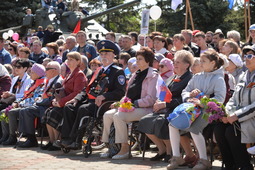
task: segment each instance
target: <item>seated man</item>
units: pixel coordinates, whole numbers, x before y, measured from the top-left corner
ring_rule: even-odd
[[[77,137],[77,133],[80,121],[82,117],[87,116],[93,116],[97,110],[100,105],[105,101],[120,100],[122,96],[124,96],[126,85],[126,81],[124,71],[113,63],[115,55],[119,55],[119,48],[112,42],[108,40],[103,40],[97,43],[97,47],[99,51],[103,66],[97,69],[92,76],[88,86],[84,91],[79,94],[72,100],[68,102],[64,109],[64,119],[63,124],[61,129],[62,137],[62,141],[57,143],[58,145],[62,145],[63,147],[78,148],[80,147],[80,143],[76,144],[75,141]],[[77,140],[77,141],[81,141],[82,133]]]
[[[18,146],[24,148],[33,147],[38,145],[35,135],[35,131],[34,122],[35,118],[38,117],[42,120],[43,115],[44,117],[45,110],[51,106],[51,103],[54,97],[54,85],[57,83],[62,83],[62,78],[60,75],[60,70],[61,68],[59,63],[55,61],[52,61],[47,64],[46,69],[46,79],[41,100],[38,99],[36,103],[32,106],[27,107],[19,111],[19,121],[20,119],[19,126],[19,132],[20,132],[27,135],[27,139],[26,142]],[[58,148],[53,147],[49,148],[50,146],[49,144],[46,149],[52,150],[56,150]]]

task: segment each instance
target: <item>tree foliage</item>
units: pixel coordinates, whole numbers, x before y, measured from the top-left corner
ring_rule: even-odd
[[[24,17],[26,13],[25,14],[25,9],[27,8],[31,8],[33,12],[40,7],[40,0],[9,0],[7,1],[1,1],[0,6],[0,19],[1,17],[0,24],[0,29],[3,29],[15,26],[21,25]]]

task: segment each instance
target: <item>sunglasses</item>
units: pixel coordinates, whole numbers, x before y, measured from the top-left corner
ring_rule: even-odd
[[[160,68],[164,68],[166,66],[162,65],[159,65]]]
[[[16,65],[13,66],[13,67],[18,69],[22,68],[22,66]]]
[[[46,68],[46,71],[53,69],[57,70],[55,69],[57,68]]]
[[[255,57],[255,55],[251,54],[247,54],[249,55],[244,55],[244,59],[245,58],[250,60]]]
[[[8,51],[12,51],[14,49],[10,48],[9,47]]]

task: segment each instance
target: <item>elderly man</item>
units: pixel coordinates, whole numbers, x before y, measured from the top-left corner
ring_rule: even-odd
[[[97,48],[98,48],[103,66],[97,69],[92,76],[89,84],[86,88],[85,91],[79,94],[72,100],[68,102],[64,109],[64,119],[61,131],[62,135],[62,141],[57,143],[58,144],[64,146],[62,147],[79,148],[81,145],[81,140],[82,136],[77,134],[79,124],[82,117],[87,116],[93,116],[97,110],[99,106],[101,106],[104,101],[120,100],[122,96],[124,96],[126,85],[126,81],[124,71],[119,67],[114,64],[114,57],[119,54],[119,49],[115,43],[111,41],[107,40],[103,40],[97,43]],[[78,143],[74,142],[78,140]]]
[[[77,42],[79,45],[76,51],[78,52],[82,55],[88,56],[87,57],[89,61],[89,62],[93,59],[97,57],[96,49],[91,45],[87,43],[86,44],[87,37],[85,32],[84,31],[80,31],[76,34],[76,38]]]
[[[35,40],[32,45],[33,52],[30,55],[29,59],[34,61],[35,63],[42,64],[44,59],[47,57],[48,57],[48,55],[44,53],[41,49],[42,49],[42,45],[41,41],[37,40]]]
[[[91,77],[92,73],[92,71],[88,66],[88,58],[86,56],[82,55],[81,54],[81,59],[80,70],[82,70],[84,74],[85,74],[87,78]]]
[[[187,45],[191,48],[193,52],[195,57],[200,57],[199,50],[198,46],[194,43],[192,42],[193,36],[192,34],[194,33],[190,30],[188,29],[186,30],[182,30],[181,33],[185,38],[185,41]]]
[[[69,36],[66,38],[65,47],[67,50],[63,53],[62,60],[63,64],[67,58],[67,54],[70,52],[75,51],[77,50],[76,43],[77,45],[76,38],[73,36]]]
[[[18,146],[25,148],[37,146],[37,141],[35,136],[35,132],[34,121],[36,117],[40,118],[41,120],[44,115],[45,110],[51,106],[51,103],[54,97],[54,86],[57,82],[58,83],[62,84],[62,79],[60,75],[60,65],[57,61],[52,61],[47,64],[46,69],[46,79],[44,85],[43,92],[42,96],[38,99],[37,99],[36,103],[32,106],[27,107],[19,111],[19,132],[26,134],[28,138],[27,138],[26,142]],[[47,149],[52,150],[56,150],[57,148],[48,146],[47,144]]]

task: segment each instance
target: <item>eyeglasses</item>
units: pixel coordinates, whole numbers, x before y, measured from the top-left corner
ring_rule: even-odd
[[[46,68],[46,71],[53,69],[56,70],[56,68]]]
[[[166,66],[162,65],[159,65],[160,68],[164,68]]]
[[[246,58],[250,60],[255,57],[255,55],[251,54],[247,54],[249,55],[244,55],[244,58]]]
[[[19,69],[23,67],[19,65],[14,65],[13,67]]]

